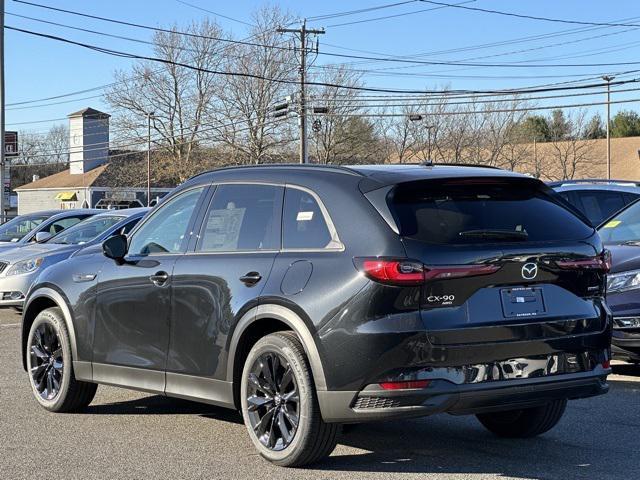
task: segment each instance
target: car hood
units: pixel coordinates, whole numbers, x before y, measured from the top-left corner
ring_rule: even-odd
[[[0,252],[0,261],[12,264],[22,260],[38,256],[44,256],[52,252],[59,252],[68,249],[74,250],[81,247],[78,245],[69,245],[49,243],[44,243],[42,244],[30,244],[20,247],[22,248],[7,249]]]
[[[12,249],[24,247],[25,245],[29,245],[28,243],[26,244],[18,242],[0,242],[0,251],[4,251]]]
[[[633,270],[640,269],[640,246],[628,245],[607,245],[607,247],[611,252],[612,264],[611,273],[615,273]]]

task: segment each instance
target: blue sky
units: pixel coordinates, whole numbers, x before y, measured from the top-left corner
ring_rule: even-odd
[[[422,59],[439,61],[510,62],[538,60],[542,63],[598,63],[639,62],[638,65],[604,67],[532,68],[425,66],[402,68],[402,64],[362,64],[359,68],[374,69],[393,67],[384,74],[367,75],[366,81],[369,86],[400,88],[431,89],[446,86],[464,89],[512,88],[557,82],[606,73],[640,69],[640,2],[629,0],[610,2],[595,0],[540,0],[530,1],[478,0],[464,5],[556,18],[595,22],[638,23],[639,27],[588,27],[514,18],[450,8],[419,12],[384,20],[341,26],[334,24],[431,9],[433,5],[416,2],[364,14],[346,16],[312,23],[313,27],[327,27],[320,44],[321,51],[367,55],[343,48],[373,52],[377,55],[407,55],[440,51],[556,33],[555,37],[427,56]],[[8,104],[63,94],[110,83],[115,69],[127,69],[131,61],[110,56],[13,31],[7,31],[5,36],[6,62],[6,96]],[[33,0],[38,3],[155,26],[183,25],[208,15],[239,38],[246,34],[247,27],[241,23],[212,15],[173,0]],[[149,40],[152,32],[68,15],[6,0],[6,24],[129,52],[149,54],[149,47],[121,40],[111,39],[19,18],[10,14],[17,14]],[[86,106],[102,109],[106,107],[100,98],[85,99],[101,92],[93,92],[75,96],[73,102],[32,108],[7,105],[7,129],[46,131],[54,122],[26,123],[59,118]],[[303,18],[393,3],[395,0],[327,0],[320,2],[282,0],[276,3]],[[266,2],[244,0],[224,1],[202,0],[184,0],[190,3],[242,21],[249,21],[251,12]],[[578,103],[603,100],[605,96],[553,99],[557,103]],[[639,91],[613,95],[615,100],[640,98]],[[636,102],[612,106],[612,111],[639,107]],[[335,63],[341,59],[321,57],[317,63]],[[591,108],[605,116],[605,106]],[[621,78],[640,77],[640,71]],[[413,75],[396,75],[399,71]],[[412,74],[439,76],[426,77]]]

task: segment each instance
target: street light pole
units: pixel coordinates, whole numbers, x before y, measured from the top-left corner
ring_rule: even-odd
[[[147,142],[148,146],[147,153],[147,205],[149,208],[151,201],[151,120],[155,112],[147,112],[148,135]]]
[[[611,150],[610,127],[610,82],[616,77],[610,76],[603,76],[602,79],[607,82],[607,121],[606,128],[607,150],[607,179],[611,180]]]
[[[0,197],[0,223],[4,223],[5,219],[5,209],[7,208],[5,194],[5,138],[5,89],[4,66],[4,18],[5,4],[4,0],[0,0],[0,187],[2,190]]]

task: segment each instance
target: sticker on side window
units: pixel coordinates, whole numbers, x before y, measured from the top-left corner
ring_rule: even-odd
[[[618,220],[611,220],[605,225],[601,228],[614,228],[618,226],[622,222]]]
[[[298,212],[296,221],[297,220],[298,222],[303,221],[311,221],[313,217],[314,213],[313,211],[300,211],[302,212]]]

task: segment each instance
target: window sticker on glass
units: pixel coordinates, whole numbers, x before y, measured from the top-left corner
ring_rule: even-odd
[[[622,222],[618,220],[611,220],[605,225],[601,228],[614,228],[618,226]]]
[[[314,212],[312,211],[300,211],[302,212],[298,212],[296,221],[297,220],[298,222],[303,221],[311,221],[313,218]]]
[[[213,210],[210,213],[206,229],[206,250],[234,250],[237,248],[240,231],[245,213],[246,208],[226,208],[228,209]]]

